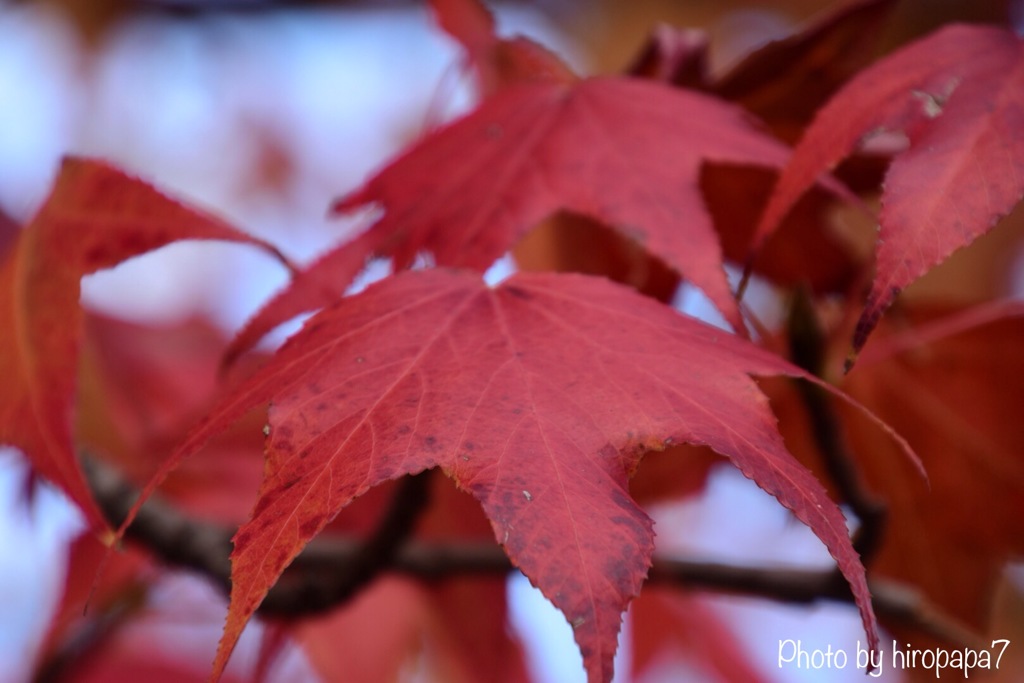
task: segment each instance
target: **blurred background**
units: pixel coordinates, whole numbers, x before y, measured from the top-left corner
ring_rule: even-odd
[[[357,223],[325,218],[330,200],[353,188],[430,125],[461,112],[473,102],[455,44],[435,28],[424,3],[230,0],[7,0],[0,3],[0,212],[19,224],[28,221],[45,196],[64,153],[102,157],[278,246],[301,263],[349,234]],[[711,38],[713,71],[720,71],[752,49],[790,33],[814,13],[838,4],[812,0],[694,0],[688,1],[540,0],[494,4],[501,34],[523,33],[555,49],[581,74],[617,72],[630,63],[657,22],[706,28]],[[85,280],[82,299],[92,309],[148,323],[206,316],[230,334],[285,280],[285,273],[261,255],[229,246],[179,244]],[[23,681],[63,582],[66,545],[78,519],[57,494],[44,490],[28,504],[22,494],[26,471],[18,453],[0,454],[0,683]],[[659,548],[696,549],[722,560],[827,563],[827,555],[807,529],[791,524],[781,508],[736,473],[717,470],[704,501],[651,511],[659,525]],[[807,648],[859,637],[859,620],[849,608],[794,609],[754,600],[710,597],[771,680],[796,681],[795,672],[775,668],[777,638],[801,638]],[[522,577],[509,579],[517,630],[529,646],[539,681],[583,681],[579,657],[564,619]],[[894,32],[920,33],[952,16],[1021,20],[1023,3],[922,0],[899,3]],[[224,612],[217,606],[187,635],[179,632],[175,647],[197,649],[199,663],[209,662]],[[644,680],[677,680],[686,662],[670,662]],[[846,670],[829,679],[863,681],[862,671]],[[309,671],[298,656],[284,670]],[[244,662],[251,637],[235,659]]]

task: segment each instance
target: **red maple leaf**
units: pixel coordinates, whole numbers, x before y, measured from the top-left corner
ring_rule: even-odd
[[[298,314],[333,302],[371,257],[391,257],[397,270],[408,267],[422,251],[430,252],[437,264],[485,270],[545,218],[560,210],[572,211],[608,224],[637,242],[702,289],[738,331],[745,329],[722,268],[723,258],[718,238],[701,197],[699,177],[702,164],[709,160],[780,168],[787,158],[787,148],[754,128],[741,109],[704,95],[638,79],[603,77],[568,83],[531,83],[504,88],[471,114],[431,134],[334,207],[340,212],[376,204],[385,214],[358,238],[325,254],[263,308],[236,337],[229,356],[243,352],[275,326]]]
[[[99,162],[66,158],[54,188],[37,215],[18,236],[0,269],[0,327],[6,331],[0,338],[0,375],[5,381],[0,396],[0,443],[11,444],[23,450],[37,472],[59,487],[79,505],[95,526],[105,525],[82,476],[72,442],[72,430],[78,354],[82,332],[82,312],[79,305],[80,279],[85,275],[181,239],[219,239],[257,244],[277,255],[272,246],[241,233],[218,219],[193,211],[164,196],[146,184]]]
[[[757,230],[757,244],[764,241],[799,196],[824,172],[853,151],[862,140],[881,130],[906,132],[910,146],[892,160],[884,185],[874,281],[853,337],[854,352],[859,351],[881,316],[901,290],[959,248],[966,245],[993,227],[1024,195],[1024,40],[1005,29],[952,25],[898,51],[857,75],[821,110],[803,136],[781,178]]]
[[[877,637],[862,566],[850,544],[843,516],[818,482],[786,452],[766,400],[749,375],[807,376],[784,360],[741,339],[684,316],[629,289],[600,278],[561,274],[519,274],[490,290],[475,275],[438,269],[397,274],[317,314],[252,378],[221,401],[166,464],[168,470],[249,409],[271,401],[265,479],[252,517],[235,536],[231,606],[214,673],[219,676],[243,627],[285,567],[343,507],[377,483],[438,466],[481,503],[497,539],[512,560],[566,616],[573,627],[591,681],[609,680],[622,611],[641,586],[653,548],[651,521],[628,495],[627,484],[645,451],[679,441],[707,445],[726,456],[819,535],[850,582],[872,643]]]

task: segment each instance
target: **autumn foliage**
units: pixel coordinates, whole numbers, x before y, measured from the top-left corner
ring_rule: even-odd
[[[330,209],[339,214],[372,207],[376,221],[306,266],[295,266],[275,247],[100,160],[68,157],[37,216],[4,239],[0,287],[0,440],[23,451],[38,476],[59,487],[86,514],[91,530],[73,548],[67,591],[39,665],[47,668],[82,621],[118,614],[118,630],[130,633],[148,582],[175,564],[206,574],[231,596],[211,678],[220,679],[247,622],[266,616],[261,672],[286,643],[297,645],[326,681],[392,681],[428,642],[437,680],[525,680],[521,645],[507,630],[503,573],[517,567],[564,615],[572,628],[590,682],[610,681],[623,615],[633,604],[636,673],[678,642],[702,666],[727,681],[757,675],[727,653],[738,646],[724,625],[680,586],[753,593],[772,600],[844,600],[861,614],[865,644],[879,648],[881,627],[909,643],[959,650],[992,640],[995,597],[1006,566],[1024,552],[1023,304],[1008,297],[1010,273],[978,265],[979,294],[950,301],[900,293],[990,230],[1014,230],[1009,214],[1024,195],[1024,41],[1007,27],[952,24],[882,53],[865,38],[885,27],[891,1],[857,2],[711,76],[706,67],[706,43],[681,30],[660,27],[624,74],[584,77],[527,37],[499,37],[489,11],[472,0],[433,0],[437,24],[461,45],[480,100],[468,114],[430,131]],[[179,240],[227,240],[281,262],[292,278],[230,341],[199,320],[159,329],[89,313],[78,304],[81,277]],[[835,560],[835,572],[807,573],[801,598],[769,567],[758,582],[715,580],[713,571],[672,574],[644,505],[698,494],[710,469],[728,461],[811,529]],[[65,664],[65,680],[102,680],[102,671],[149,675],[108,632],[86,664]],[[721,314],[724,328],[703,323],[670,305],[680,283],[697,287]],[[271,354],[253,350],[277,326],[312,311],[302,328]],[[752,286],[767,291],[790,310],[781,320],[767,319],[744,298]],[[350,286],[372,260],[388,261],[393,273],[361,290]],[[510,252],[519,271],[491,285],[483,274]],[[663,451],[658,477],[643,477],[651,451]],[[232,525],[232,547],[216,533]]]

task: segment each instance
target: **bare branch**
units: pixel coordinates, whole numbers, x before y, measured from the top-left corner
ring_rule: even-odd
[[[880,547],[886,526],[887,510],[886,504],[871,492],[862,477],[855,458],[848,448],[841,423],[833,408],[832,399],[822,387],[803,381],[797,381],[797,388],[809,418],[812,434],[818,446],[828,475],[837,487],[841,500],[847,503],[860,522],[860,526],[854,536],[852,544],[866,566]],[[825,342],[823,332],[808,293],[805,289],[798,289],[794,297],[788,323],[790,351],[794,364],[819,377],[823,374]]]
[[[824,600],[853,603],[848,586],[836,569],[813,569],[745,567],[656,554],[647,580],[651,583],[761,597],[794,604],[809,604]],[[265,616],[299,617],[320,612],[340,604],[355,592],[348,583],[367,547],[366,541],[321,536],[313,540],[292,564],[270,592],[258,611]],[[210,578],[226,592],[230,585],[231,530],[189,519],[155,495],[145,504],[126,535],[169,565],[192,569]],[[414,576],[425,581],[439,581],[462,575],[503,575],[514,569],[498,544],[472,543],[427,543],[412,541],[396,546],[389,562],[376,564],[371,576],[383,569]],[[970,629],[946,615],[915,590],[891,581],[877,579],[869,581],[876,613],[958,646],[981,647],[978,637]],[[112,526],[119,526],[138,493],[109,467],[91,459],[84,459],[90,486]]]

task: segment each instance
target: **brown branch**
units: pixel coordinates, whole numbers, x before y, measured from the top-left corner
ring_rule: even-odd
[[[853,545],[866,566],[880,547],[886,526],[887,506],[870,491],[857,466],[855,457],[848,448],[841,423],[833,407],[832,399],[823,388],[805,381],[797,381],[797,388],[810,421],[811,431],[822,457],[829,478],[835,483],[841,500],[847,503],[861,524],[853,537]],[[789,317],[788,326],[790,353],[794,363],[815,376],[823,376],[825,344],[824,335],[808,293],[804,288],[796,291]]]
[[[647,579],[651,583],[761,597],[794,604],[809,604],[824,600],[852,603],[849,587],[835,569],[811,569],[748,567],[656,555]],[[368,543],[355,540],[322,536],[313,540],[290,566],[260,607],[260,614],[297,618],[336,606],[352,595],[351,583],[352,566],[361,563]],[[170,565],[192,569],[210,578],[226,592],[230,585],[231,530],[189,519],[155,495],[145,504],[126,535]],[[514,570],[503,550],[494,543],[426,543],[413,541],[393,546],[390,561],[377,564],[370,578],[384,568],[428,581],[438,581],[461,575],[503,575]],[[895,582],[875,578],[869,582],[877,614],[958,646],[981,647],[977,636],[968,628],[946,615],[916,590]],[[84,459],[91,488],[113,527],[120,525],[138,492],[112,469],[94,460]],[[426,485],[421,476],[412,489]],[[409,513],[399,511],[391,514],[400,517]],[[378,526],[378,532],[392,522]]]
[[[315,547],[296,560],[261,606],[264,614],[311,614],[328,609],[347,600],[379,574],[392,566],[399,551],[412,532],[416,520],[429,502],[429,471],[402,478],[389,506],[378,525],[366,540],[348,543],[337,561],[323,562]],[[232,532],[227,529],[191,520],[159,498],[147,502],[126,532],[126,537],[141,544],[166,564],[196,571],[210,578],[226,593],[230,592]],[[82,457],[83,467],[101,509],[113,527],[117,528],[123,522],[138,496],[138,491],[112,469],[89,457]]]
[[[293,569],[282,576],[283,585],[292,587],[271,591],[261,608],[266,613],[278,611],[286,613],[295,606],[305,615],[329,609],[348,600],[380,574],[394,567],[397,557],[414,528],[414,524],[429,502],[429,478],[432,472],[428,470],[401,479],[385,514],[367,539],[351,543],[346,547],[343,561],[320,562],[315,550],[299,557],[293,564]]]

